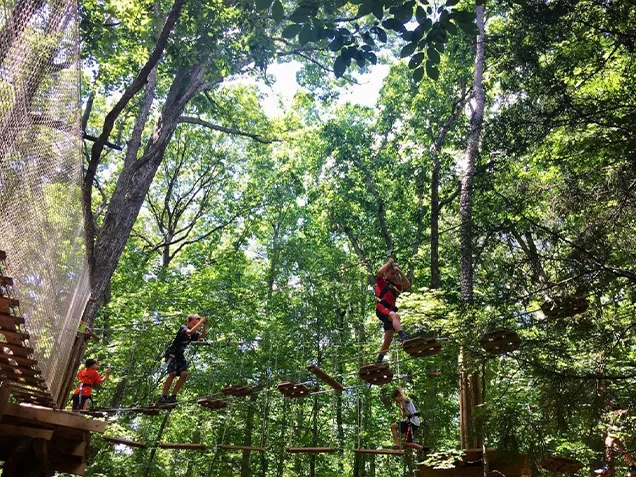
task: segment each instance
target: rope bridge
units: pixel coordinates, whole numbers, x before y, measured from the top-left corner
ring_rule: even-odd
[[[75,0],[0,0],[0,250],[6,251],[3,273],[14,280],[10,290],[11,298],[18,307],[9,311],[6,316],[18,317],[25,339],[23,343],[34,363],[28,369],[39,373],[45,384],[41,387],[55,402],[59,396],[62,375],[66,369],[81,315],[90,294],[83,239],[80,189],[82,174],[80,122],[80,78],[77,4]],[[8,339],[0,337],[0,353],[8,363],[15,363],[16,350],[4,345]],[[20,401],[24,400],[19,394],[13,394]]]

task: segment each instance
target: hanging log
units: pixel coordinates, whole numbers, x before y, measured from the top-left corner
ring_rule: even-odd
[[[519,348],[520,340],[518,335],[514,330],[508,329],[498,329],[498,330],[485,334],[480,341],[482,348],[488,353],[494,355],[501,355],[514,351]]]
[[[203,450],[207,449],[207,446],[203,444],[189,443],[160,443],[157,447],[164,449],[175,449],[198,450]]]
[[[404,455],[404,450],[400,449],[369,449],[359,448],[355,449],[355,453],[362,454],[388,455],[400,456]]]
[[[253,391],[253,388],[249,386],[240,386],[230,385],[221,389],[222,393],[228,396],[239,397],[245,397],[251,395]]]
[[[263,447],[257,447],[238,445],[227,445],[223,444],[218,446],[219,449],[228,450],[252,451],[255,452],[265,452],[266,449]]]
[[[289,453],[308,453],[312,454],[327,453],[334,453],[338,449],[327,447],[287,447],[286,450]]]
[[[565,297],[558,297],[543,303],[540,307],[544,315],[549,318],[560,319],[574,316],[585,312],[588,308],[589,304],[586,298],[581,296],[567,296]]]
[[[102,436],[103,440],[109,443],[125,445],[130,447],[141,448],[146,448],[146,442],[140,442],[126,439],[107,436]]]
[[[334,389],[338,391],[344,390],[344,386],[317,366],[313,365],[309,365],[306,369],[307,369],[317,376],[318,378],[330,386]]]
[[[208,397],[204,397],[197,400],[197,404],[198,404],[208,409],[213,410],[217,410],[222,409],[227,407],[228,403],[222,400],[209,398]]]

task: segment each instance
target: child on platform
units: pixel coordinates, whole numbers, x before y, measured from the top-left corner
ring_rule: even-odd
[[[395,447],[400,448],[400,441],[398,431],[404,436],[404,446],[416,450],[424,450],[421,445],[414,443],[416,433],[421,423],[418,413],[412,401],[406,396],[401,387],[398,386],[392,393],[393,400],[397,403],[404,421],[396,422],[391,424],[391,429]]]
[[[375,292],[377,302],[376,307],[376,315],[383,322],[384,336],[382,347],[377,359],[377,364],[381,363],[392,342],[394,333],[397,332],[401,341],[408,339],[408,336],[401,326],[400,317],[397,312],[396,301],[398,295],[402,292],[408,289],[411,285],[407,277],[394,262],[393,258],[389,258],[389,260],[377,271],[375,279],[376,283]]]
[[[89,399],[92,400],[92,391],[93,387],[100,385],[109,377],[111,370],[110,368],[107,369],[103,378],[98,372],[99,364],[95,359],[88,359],[85,363],[85,368],[79,371],[76,378],[81,382],[75,390],[72,399],[72,411],[86,410]]]
[[[204,338],[206,334],[206,329],[207,317],[200,317],[197,313],[188,315],[186,324],[181,326],[173,341],[166,351],[165,355],[168,376],[164,385],[162,395],[158,404],[172,404],[177,403],[176,396],[183,385],[188,375],[187,368],[187,363],[185,357],[185,350],[191,342]],[[178,374],[179,378],[171,395],[168,397],[173,381]],[[202,326],[202,332],[196,331]]]

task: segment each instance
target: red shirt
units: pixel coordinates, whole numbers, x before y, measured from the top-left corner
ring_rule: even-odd
[[[389,288],[384,294],[381,299],[376,305],[376,309],[381,312],[388,315],[395,307],[396,299],[399,294],[402,290],[402,284],[389,281],[382,277],[376,277],[376,282],[375,295],[379,298],[388,283]]]
[[[84,385],[82,388],[82,396],[91,396],[92,390],[92,386],[99,385],[105,380],[102,378],[97,370],[88,368],[83,368],[77,375],[77,379]],[[79,394],[81,385],[75,389],[74,394],[75,395]]]

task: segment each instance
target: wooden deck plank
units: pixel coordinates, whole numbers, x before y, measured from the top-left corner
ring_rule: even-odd
[[[51,440],[54,432],[53,430],[36,428],[25,426],[16,425],[10,424],[0,423],[0,436],[25,436],[35,438],[39,438],[47,440]]]
[[[65,427],[86,431],[101,433],[105,432],[106,423],[98,420],[88,419],[83,416],[73,413],[48,409],[42,409],[24,405],[8,404],[5,411],[5,416],[10,416],[18,419],[56,426]]]
[[[26,322],[25,321],[23,317],[10,314],[6,313],[0,312],[0,326],[5,326],[1,324],[4,323],[8,323],[9,325],[13,324],[18,325],[22,325]],[[10,329],[10,326],[6,327]]]

